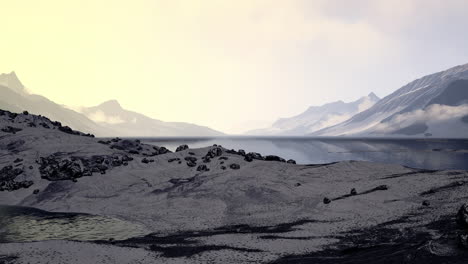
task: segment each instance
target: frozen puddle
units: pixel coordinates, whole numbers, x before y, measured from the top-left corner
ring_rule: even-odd
[[[144,235],[150,233],[147,229],[141,225],[115,218],[110,217],[77,213],[54,213],[28,207],[12,206],[4,206],[0,205],[0,242],[24,242],[50,240],[75,240],[82,241],[105,240],[111,239],[120,240],[127,239],[133,237]]]

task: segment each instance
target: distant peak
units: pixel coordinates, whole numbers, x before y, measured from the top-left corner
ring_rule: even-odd
[[[373,92],[372,92],[368,94],[368,97],[372,99],[373,100],[380,100],[380,98]]]
[[[114,100],[111,100],[104,102],[97,106],[98,108],[102,108],[108,110],[118,110],[122,109],[122,108],[120,104],[117,100],[113,99]]]
[[[23,85],[17,76],[18,75],[14,72],[16,71],[13,71],[9,73],[4,73],[0,74],[0,84],[4,85],[13,90],[17,92],[24,92],[24,87]]]

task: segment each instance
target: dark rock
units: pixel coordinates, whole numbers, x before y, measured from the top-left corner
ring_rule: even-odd
[[[123,164],[122,162],[123,166],[128,166],[128,162],[123,162]]]
[[[29,168],[31,171],[34,167],[33,166],[29,166]]]
[[[149,159],[149,162],[152,163],[156,160],[153,159]]]
[[[129,150],[128,153],[133,154],[139,154],[140,152],[136,150]]]
[[[23,161],[23,159],[19,158],[18,158],[14,160],[14,163],[18,163]]]
[[[146,164],[150,162],[147,158],[143,158],[141,161],[141,162]]]
[[[195,153],[193,152],[188,152],[189,155],[195,155]]]
[[[295,186],[298,187],[302,185],[301,183],[296,183]]]
[[[226,170],[226,167],[225,166],[221,166],[222,171],[223,170]]]
[[[238,154],[244,156],[246,155],[246,153],[243,149],[239,149],[237,153]]]
[[[204,163],[208,163],[211,162],[211,158],[208,156],[206,156],[202,158],[202,160]]]
[[[187,164],[189,167],[195,167],[197,164],[196,163],[192,161],[188,161]]]
[[[459,234],[458,237],[458,241],[459,247],[463,249],[468,250],[468,234]]]
[[[201,166],[200,164],[197,168],[197,171],[204,172],[202,171],[207,171],[211,170],[205,165],[203,164]]]
[[[296,161],[292,159],[290,159],[286,161],[288,162],[286,163],[292,164],[296,164]]]
[[[424,200],[422,203],[423,206],[430,206],[430,202],[428,200]]]
[[[183,158],[187,161],[194,163],[198,160],[196,157],[189,157],[191,156]]]
[[[221,147],[214,147],[210,149],[206,155],[207,157],[214,158],[222,155],[223,153],[223,151]]]
[[[240,165],[235,163],[232,164],[231,163],[229,167],[234,170],[236,170],[240,169]]]
[[[33,192],[33,194],[38,194],[39,193],[39,189],[35,189]]]
[[[248,162],[252,162],[253,160],[252,156],[248,155],[247,154],[244,158],[244,160]]]
[[[354,188],[352,188],[350,192],[351,195],[357,195],[357,190]]]
[[[168,159],[169,164],[170,163],[176,161],[180,161],[180,158],[170,158],[172,159]]]
[[[285,159],[282,158],[278,156],[274,155],[267,155],[266,157],[265,155],[265,160],[268,161],[273,161],[286,162]]]
[[[381,185],[379,186],[378,186],[374,189],[377,190],[388,190],[389,189],[387,185]]]
[[[27,111],[23,111],[23,115],[29,115],[29,112]]]
[[[217,158],[220,160],[228,160],[228,157],[223,156],[221,157]]]
[[[179,152],[184,150],[189,149],[188,145],[184,144],[185,145],[180,145],[180,146],[176,148],[176,152]]]
[[[221,160],[220,164],[224,164],[226,162],[222,161]]]
[[[39,126],[40,124],[43,128],[50,129],[50,126],[48,124],[44,123],[40,123]]]
[[[181,164],[183,162],[179,160],[178,163],[179,164]]]
[[[327,204],[331,203],[331,200],[329,198],[325,197],[323,200],[324,205],[325,204]]]
[[[73,131],[70,127],[66,126],[59,126],[58,129],[59,131],[69,134],[75,135],[79,135],[79,132],[75,131]]]
[[[456,220],[457,224],[464,228],[468,228],[468,203],[464,204],[463,204],[458,211],[456,218]]]
[[[21,128],[17,128],[9,126],[7,126],[3,128],[0,130],[6,133],[10,133],[15,134],[20,131],[22,131],[22,129]]]

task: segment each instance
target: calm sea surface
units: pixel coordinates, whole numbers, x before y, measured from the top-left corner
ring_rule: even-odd
[[[264,155],[270,154],[280,156],[287,159],[293,159],[302,164],[309,164],[326,163],[347,160],[358,160],[398,164],[416,168],[433,169],[463,169],[468,170],[468,139],[365,139],[331,138],[277,137],[224,137],[220,138],[140,138],[143,142],[160,146],[164,146],[174,151],[176,147],[182,144],[187,144],[193,148],[206,147],[217,143],[229,149],[243,149],[247,152],[251,151],[258,152]]]

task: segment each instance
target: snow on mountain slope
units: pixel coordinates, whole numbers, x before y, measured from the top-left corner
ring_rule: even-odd
[[[296,116],[289,118],[282,118],[276,121],[270,128],[254,130],[247,132],[247,134],[256,135],[303,135],[337,124],[346,120],[353,116],[355,114],[364,111],[376,103],[380,99],[373,93],[372,93],[353,102],[347,103],[340,101],[330,103],[320,106],[311,106],[304,112]]]
[[[451,124],[455,124],[458,131],[455,135],[448,126],[436,133],[440,137],[448,136],[458,136],[468,135],[468,129],[462,119],[468,113],[462,105],[468,102],[468,97],[467,93],[468,85],[464,86],[463,81],[468,79],[468,64],[452,67],[451,69],[426,76],[409,83],[381,100],[370,108],[337,125],[320,130],[310,134],[314,136],[366,136],[385,135],[420,136],[425,134],[428,136],[432,134],[428,125],[418,120],[410,120],[409,118],[421,116],[420,111],[434,115],[439,115],[443,116],[443,120]],[[428,108],[435,104],[452,106],[456,106],[456,109],[444,107],[440,107]],[[429,116],[434,120],[438,120],[442,122],[438,116]],[[446,116],[444,110],[451,112],[453,116]],[[441,123],[434,123],[432,120],[431,124],[443,125]],[[400,121],[405,118],[404,124]]]
[[[115,100],[111,100],[94,107],[82,108],[81,112],[89,118],[100,125],[113,131],[117,131],[119,136],[139,136],[143,137],[160,136],[219,136],[224,134],[220,132],[206,127],[188,123],[178,122],[166,122],[159,120],[150,118],[144,115],[131,111],[122,108],[120,104]]]

